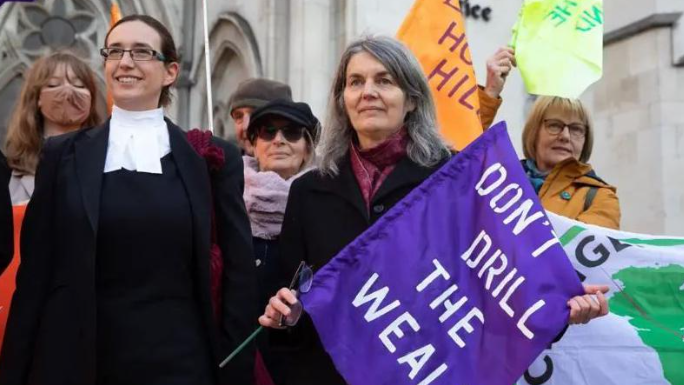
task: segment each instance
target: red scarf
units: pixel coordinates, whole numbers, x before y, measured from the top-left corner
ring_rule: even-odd
[[[408,135],[406,129],[402,127],[398,132],[392,135],[386,140],[379,145],[370,149],[364,150],[359,149],[357,144],[352,142],[350,148],[351,165],[354,175],[361,190],[367,209],[369,210],[371,200],[384,181],[394,168],[400,159],[406,155],[406,149],[408,142]]]

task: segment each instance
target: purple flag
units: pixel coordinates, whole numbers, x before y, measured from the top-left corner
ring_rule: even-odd
[[[302,301],[338,371],[352,385],[385,384],[463,384],[510,385],[518,379],[532,362],[562,330],[569,317],[568,299],[584,292],[579,280],[556,237],[532,187],[522,169],[508,137],[504,122],[486,132],[413,191],[315,274],[312,289],[302,296]]]

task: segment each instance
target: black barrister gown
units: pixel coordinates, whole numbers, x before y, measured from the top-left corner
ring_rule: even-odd
[[[124,169],[103,174],[96,262],[97,318],[97,385],[150,385],[213,384],[208,336],[203,327],[193,278],[192,219],[189,201],[172,154],[168,154],[162,160],[163,175],[129,171]]]
[[[187,196],[169,201],[172,189],[157,188],[161,193],[129,208],[129,213],[140,209],[135,218],[117,226],[100,220],[100,216],[116,209],[102,209],[104,179],[113,176],[104,173],[109,134],[109,121],[100,126],[51,137],[45,142],[36,177],[36,187],[23,222],[21,243],[22,257],[0,357],[0,385],[95,385],[107,369],[98,357],[104,351],[98,337],[104,325],[99,304],[103,300],[98,280],[103,248],[99,243],[111,236],[113,247],[124,247],[137,232],[124,228],[137,225],[146,238],[156,236],[147,250],[139,252],[137,261],[155,252],[155,261],[141,267],[147,273],[154,264],[154,273],[143,278],[156,280],[154,286],[139,286],[137,295],[123,289],[118,297],[133,295],[123,307],[131,308],[130,318],[142,318],[142,307],[150,306],[150,317],[158,317],[158,304],[167,300],[182,304],[182,296],[164,291],[144,292],[159,284],[159,275],[177,273],[180,258],[193,265],[184,272],[191,273],[194,296],[211,355],[209,366],[218,385],[253,385],[254,345],[250,346],[220,371],[218,364],[257,327],[256,271],[252,249],[250,227],[243,200],[243,165],[237,148],[216,137],[210,141],[224,151],[225,164],[210,177],[205,160],[191,147],[184,131],[167,119],[171,152],[177,173]],[[162,319],[154,318],[144,324],[145,334],[132,344],[133,338],[109,341],[127,343],[126,348],[136,348],[135,354],[145,351],[140,366],[153,367],[151,360],[160,356],[150,350],[155,337],[174,330],[174,317]],[[222,275],[218,318],[212,305],[210,247],[212,212],[216,219],[217,244],[221,249],[225,268]],[[170,234],[158,235],[168,230],[142,221],[169,212],[179,213],[190,209],[192,231],[179,237],[176,229]],[[166,347],[166,367],[161,374],[182,372],[191,377],[196,373],[183,371],[192,356],[178,362],[169,360],[186,341],[174,339],[180,343]],[[175,256],[165,255],[161,250],[185,248],[186,237],[191,240],[192,253]],[[133,371],[133,367],[120,367],[125,355],[108,358],[114,370]],[[201,337],[191,333],[180,336],[201,345]],[[129,201],[143,198],[123,198],[112,192],[110,198]],[[130,265],[125,273],[141,278],[144,273],[133,273]],[[192,318],[186,302],[184,314]],[[124,258],[126,253],[118,253],[114,258]],[[164,312],[174,307],[168,301]],[[141,302],[145,295],[154,301]],[[139,329],[131,328],[132,333],[141,333]],[[147,384],[143,379],[135,384]]]

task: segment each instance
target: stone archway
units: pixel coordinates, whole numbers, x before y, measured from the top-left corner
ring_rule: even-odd
[[[262,66],[258,46],[252,29],[244,19],[235,13],[225,13],[220,16],[210,30],[211,76],[215,135],[234,140],[235,134],[234,126],[230,118],[228,108],[229,99],[239,83],[244,80],[251,77],[258,77],[262,75]],[[197,83],[202,84],[203,90],[199,93],[206,96],[206,84],[203,59],[197,75]],[[201,110],[203,114],[201,119],[204,127],[208,126],[207,107],[207,102],[203,99]]]

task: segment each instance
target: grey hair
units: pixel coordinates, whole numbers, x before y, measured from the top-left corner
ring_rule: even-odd
[[[406,97],[406,102],[415,105],[414,110],[407,113],[404,123],[408,134],[407,156],[418,165],[429,167],[450,156],[451,152],[447,144],[439,133],[436,118],[435,106],[427,80],[415,56],[400,42],[394,38],[382,36],[368,36],[351,43],[343,53],[331,88],[327,114],[317,151],[319,158],[319,170],[326,175],[337,175],[339,171],[339,163],[347,152],[355,133],[346,111],[343,97],[346,83],[346,72],[349,61],[356,53],[367,52],[380,62],[396,81]]]

